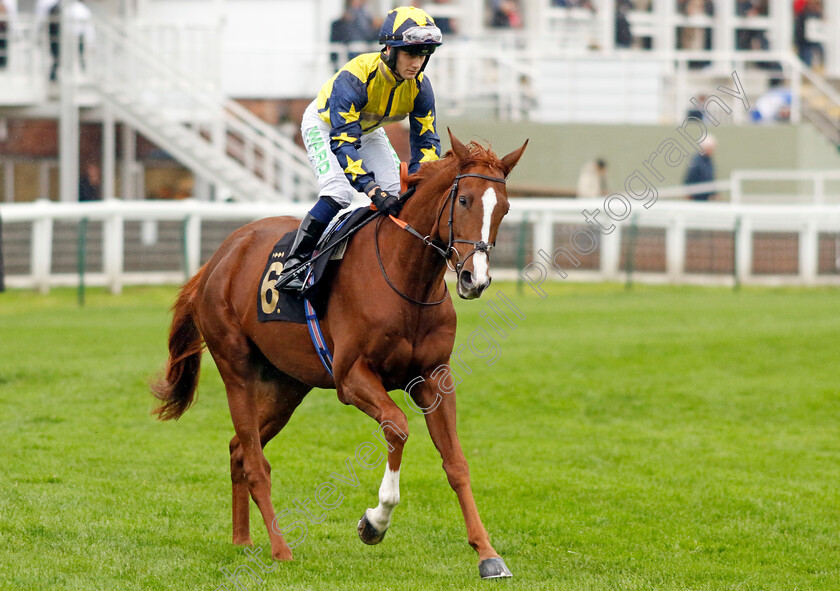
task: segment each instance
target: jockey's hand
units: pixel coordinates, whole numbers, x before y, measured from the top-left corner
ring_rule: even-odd
[[[376,186],[368,194],[372,202],[375,206],[377,210],[382,212],[387,215],[398,215],[403,205],[398,196],[390,194],[382,189],[378,186]]]

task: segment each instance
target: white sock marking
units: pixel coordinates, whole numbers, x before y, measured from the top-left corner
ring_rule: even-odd
[[[386,465],[385,473],[379,491],[379,503],[377,507],[366,512],[368,519],[375,529],[380,532],[387,530],[394,509],[399,502],[399,470],[393,471]]]

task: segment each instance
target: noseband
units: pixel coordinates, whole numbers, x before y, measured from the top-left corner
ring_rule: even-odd
[[[459,280],[464,265],[472,256],[479,252],[488,253],[495,245],[481,241],[472,241],[454,238],[453,229],[455,199],[458,192],[460,179],[467,177],[479,178],[490,181],[506,184],[506,179],[473,173],[464,173],[456,176],[452,186],[436,218],[438,222],[448,202],[450,206],[449,210],[448,229],[448,241],[445,243],[428,235],[424,236],[409,225],[394,216],[389,217],[402,228],[418,238],[438,252],[444,259],[448,267],[455,272]],[[384,278],[393,291],[408,301],[418,305],[431,306],[441,304],[446,298],[446,291],[440,300],[429,302],[417,300],[401,292],[390,280],[385,271],[378,245],[378,236],[379,224],[377,222],[375,242],[377,259]],[[454,246],[457,242],[472,245],[473,249],[461,260],[458,251]],[[458,257],[458,261],[452,266],[451,259],[453,254]],[[409,194],[414,194],[411,188]]]

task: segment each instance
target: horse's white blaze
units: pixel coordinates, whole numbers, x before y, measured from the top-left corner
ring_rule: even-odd
[[[495,191],[492,187],[488,187],[482,197],[483,215],[483,219],[481,235],[481,240],[486,243],[489,243],[489,239],[492,217],[493,212],[497,203],[497,197]],[[474,280],[477,285],[485,285],[489,280],[488,272],[489,268],[489,260],[487,254],[478,252],[473,257]]]
[[[377,507],[373,509],[368,509],[367,513],[367,517],[370,522],[377,531],[382,532],[386,530],[389,526],[392,513],[400,499],[399,494],[399,470],[393,471],[386,465],[385,473],[379,491],[379,503]]]

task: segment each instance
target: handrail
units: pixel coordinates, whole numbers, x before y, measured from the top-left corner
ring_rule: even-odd
[[[209,145],[215,145],[218,152],[230,154],[231,135],[240,137],[245,151],[237,161],[253,175],[254,180],[274,192],[278,190],[295,199],[306,198],[315,190],[308,162],[302,150],[293,142],[236,102],[224,99],[220,94],[208,91],[206,87],[175,65],[156,56],[141,45],[134,36],[96,16],[93,20],[101,38],[112,45],[113,51],[106,51],[99,64],[98,80],[119,87],[132,82],[130,73],[123,71],[130,63],[113,63],[114,53],[123,52],[137,65],[177,93],[182,93],[187,100],[187,106],[195,116],[202,112],[211,117],[196,121],[193,129],[179,125]],[[136,89],[138,94],[148,97],[145,87]],[[300,193],[301,183],[307,188],[305,193]],[[202,133],[203,127],[208,129],[209,137]],[[158,94],[157,100],[165,98]],[[287,184],[296,181],[292,187]]]

